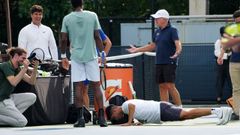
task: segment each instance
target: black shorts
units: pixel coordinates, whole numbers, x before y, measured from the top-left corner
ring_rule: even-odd
[[[180,116],[182,109],[177,107],[172,104],[168,102],[161,101],[160,104],[160,109],[161,121],[178,121],[180,120]]]
[[[176,74],[176,67],[178,67],[174,64],[165,64],[163,65],[156,65],[156,83],[159,83],[157,84],[161,83],[170,82],[174,83],[175,82]]]

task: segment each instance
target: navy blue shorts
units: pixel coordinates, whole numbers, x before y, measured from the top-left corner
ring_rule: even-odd
[[[168,102],[161,101],[160,103],[160,107],[161,121],[179,121],[180,119],[180,114],[182,110],[183,109],[179,108]]]
[[[87,79],[84,81],[83,82],[84,85],[87,85],[91,82]]]
[[[162,83],[170,82],[174,83],[175,82],[176,74],[176,67],[178,67],[174,64],[163,64],[159,65],[156,65],[156,82],[157,84]]]

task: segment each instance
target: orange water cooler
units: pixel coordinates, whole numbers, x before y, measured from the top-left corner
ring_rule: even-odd
[[[103,102],[107,103],[109,99],[115,95],[120,95],[125,96],[129,99],[132,99],[132,93],[129,85],[129,81],[132,85],[133,81],[133,67],[131,64],[117,63],[107,63],[106,69],[105,69],[107,84],[106,90],[104,90],[102,91],[105,97],[105,101]]]
[[[107,63],[105,70],[106,80],[106,87],[105,91],[101,86],[101,90],[103,94],[103,103],[106,108],[109,104],[109,99],[114,96],[116,95],[120,95],[125,96],[129,99],[132,99],[133,97],[132,91],[131,90],[131,86],[130,86],[133,82],[133,67],[131,64],[117,63]],[[98,111],[98,107],[96,106],[96,102],[94,102],[95,110]]]

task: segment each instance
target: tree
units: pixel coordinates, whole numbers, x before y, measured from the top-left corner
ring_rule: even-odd
[[[233,14],[234,12],[235,11],[239,9],[240,7],[240,0],[209,0],[210,5],[209,6],[209,14]]]

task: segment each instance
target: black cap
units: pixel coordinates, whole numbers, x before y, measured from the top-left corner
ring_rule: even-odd
[[[220,28],[220,34],[222,37],[225,32],[224,29],[225,31],[225,27],[223,26],[221,27]]]

